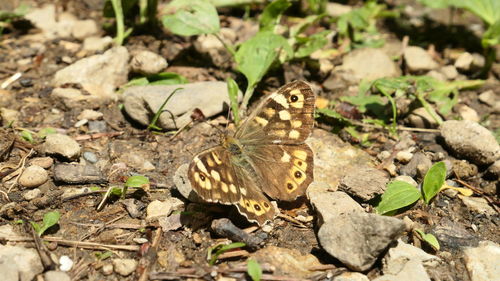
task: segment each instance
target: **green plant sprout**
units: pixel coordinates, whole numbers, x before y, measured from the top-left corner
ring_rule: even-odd
[[[184,88],[176,88],[165,100],[155,114],[152,119],[150,123],[147,128],[149,130],[153,130],[151,129],[157,130],[161,130],[161,128],[155,125],[160,116],[163,111],[163,109],[172,96],[179,90],[181,90]]]
[[[233,242],[235,243],[227,244],[228,245],[220,244],[215,246],[208,249],[207,256],[207,261],[208,259],[210,265],[214,265],[218,258],[221,254],[233,249],[240,248],[241,248],[247,245],[246,244],[242,242]]]
[[[35,222],[31,221],[30,222],[34,229],[36,233],[40,236],[42,236],[45,232],[47,230],[51,227],[57,224],[60,218],[60,213],[57,211],[54,211],[44,214],[43,220],[41,225]]]
[[[427,235],[424,231],[417,229],[413,230],[417,233],[417,237],[428,244],[429,245],[436,251],[438,251],[440,250],[440,246],[438,241],[436,237],[432,234],[428,233]]]
[[[260,281],[262,277],[262,270],[258,262],[253,259],[248,259],[247,264],[247,274],[251,277],[252,281]]]

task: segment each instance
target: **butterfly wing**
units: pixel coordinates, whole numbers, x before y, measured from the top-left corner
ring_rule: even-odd
[[[269,201],[263,193],[257,186],[255,177],[248,170],[241,166],[231,159],[230,153],[222,146],[216,146],[216,147],[206,150],[195,156],[190,165],[188,175],[191,185],[197,194],[206,201],[210,202],[226,204],[235,204],[240,212],[250,221],[256,222],[261,225],[274,217],[275,212]]]
[[[294,81],[282,87],[276,92],[271,94],[265,99],[259,105],[240,127],[235,134],[235,138],[240,140],[242,145],[258,145],[263,143],[284,144],[294,144],[303,143],[307,137],[311,134],[314,122],[314,110],[315,96],[309,84],[303,81]]]
[[[263,191],[272,198],[287,201],[291,201],[304,194],[308,186],[313,180],[313,170],[314,164],[312,151],[306,143],[295,145],[263,145],[256,148],[255,152],[250,154],[252,163],[263,182],[261,186]]]

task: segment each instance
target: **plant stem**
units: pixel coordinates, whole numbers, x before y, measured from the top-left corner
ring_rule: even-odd
[[[111,0],[112,5],[115,13],[117,32],[116,36],[115,41],[117,45],[122,45],[125,37],[124,24],[124,18],[122,5],[121,0]]]
[[[255,87],[255,85],[248,85],[246,90],[244,94],[240,109],[240,113],[242,116],[246,116],[247,107],[251,97],[252,97]]]

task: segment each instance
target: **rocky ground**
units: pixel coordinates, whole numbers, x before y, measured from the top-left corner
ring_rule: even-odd
[[[337,128],[346,125],[321,115],[308,142],[315,154],[315,180],[309,187],[306,195],[293,202],[276,202],[281,214],[261,228],[247,223],[234,207],[205,203],[194,197],[186,178],[186,166],[196,153],[217,143],[220,131],[227,127],[227,105],[229,101],[225,79],[232,76],[243,86],[245,79],[233,70],[230,56],[221,43],[212,36],[180,37],[161,29],[131,34],[123,46],[117,46],[103,27],[109,20],[102,18],[102,1],[71,1],[57,6],[46,1],[32,2],[33,7],[23,18],[13,22],[0,39],[0,270],[3,280],[29,280],[42,277],[46,280],[245,280],[248,259],[256,260],[264,272],[262,280],[499,280],[500,241],[498,207],[498,178],[500,174],[500,148],[498,142],[500,126],[500,59],[496,61],[480,87],[460,91],[457,103],[440,126],[423,107],[411,108],[409,100],[398,100],[400,116],[397,136],[380,127],[359,122],[357,130],[368,137],[365,141]],[[307,80],[318,94],[317,108],[326,108],[328,103],[356,94],[361,80],[425,74],[442,81],[472,80],[486,61],[476,45],[443,44],[435,29],[424,29],[424,19],[439,25],[447,22],[447,13],[432,11],[411,2],[400,16],[408,19],[410,30],[396,29],[391,21],[378,23],[387,42],[382,48],[362,48],[329,57],[287,63],[268,74],[258,87],[258,93],[266,94],[293,80]],[[473,196],[465,196],[452,189],[443,190],[428,206],[420,201],[392,216],[375,214],[374,207],[390,180],[398,179],[419,187],[432,164],[440,161],[446,164],[448,185],[472,189]],[[174,95],[165,108],[176,117],[162,113],[157,123],[164,131],[156,132],[145,129],[152,117],[176,85],[121,87],[133,78],[165,71],[180,74],[188,80],[181,95]],[[219,12],[223,27],[222,36],[234,43],[247,40],[259,26],[251,19],[244,19],[242,10],[226,8]],[[129,176],[145,175],[151,183],[140,188],[130,188],[125,196],[104,196],[111,187],[123,187]],[[207,254],[212,246],[242,241],[247,245],[222,253],[213,267],[208,264]],[[41,225],[44,215],[53,211],[61,213],[58,223],[38,236],[29,221]],[[439,242],[440,250],[434,249],[420,239],[417,230],[433,234]],[[478,32],[479,23],[470,16],[459,25],[468,33]],[[347,115],[361,114],[346,104],[338,103],[337,111]],[[412,41],[416,29],[432,43],[418,45]],[[329,2],[327,11],[335,13],[353,8]],[[18,1],[1,1],[0,10],[14,9]],[[198,108],[205,118],[194,118]],[[257,5],[251,13],[261,13]]]

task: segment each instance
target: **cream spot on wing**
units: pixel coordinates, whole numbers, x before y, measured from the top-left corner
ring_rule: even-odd
[[[287,100],[283,94],[275,94],[271,96],[272,99],[282,106],[287,109],[289,108],[289,104]]]
[[[275,131],[271,131],[271,135],[272,134],[279,137],[285,137],[286,133],[286,131],[284,130],[273,130]]]
[[[198,183],[200,181],[199,174],[200,173],[196,172],[194,174],[195,183],[196,181]]]
[[[248,195],[247,194],[247,192],[246,188],[241,187],[240,190],[241,194],[244,196]]]
[[[257,116],[256,116],[254,120],[255,120],[256,123],[263,127],[264,127],[268,124],[268,120],[265,119],[261,117]]]
[[[298,120],[295,120],[291,121],[291,126],[294,128],[298,128],[302,126],[302,121]]]
[[[209,167],[214,167],[215,165],[214,161],[212,159],[208,158],[207,159],[207,163]]]
[[[265,109],[263,110],[265,111],[263,111],[265,115],[269,118],[271,118],[276,112],[276,110],[270,107]]]
[[[211,190],[212,189],[212,185],[210,180],[206,179],[205,182],[205,187],[207,190]]]
[[[286,163],[290,161],[291,157],[285,150],[284,153],[280,160],[282,160],[280,161]]]
[[[221,199],[221,194],[218,192],[212,192],[212,198],[217,200]]]
[[[229,187],[231,192],[235,194],[237,193],[236,186],[234,184],[230,184]]]
[[[229,183],[232,183],[233,182],[233,178],[231,173],[228,171],[227,171],[226,175]]]
[[[301,91],[298,89],[293,89],[295,90],[291,90],[290,93],[292,95],[298,95],[296,96],[301,95]]]
[[[289,111],[285,110],[281,110],[280,112],[279,110],[279,116],[281,120],[290,120],[291,118],[291,113],[290,115]]]
[[[221,188],[224,193],[227,193],[229,190],[227,184],[223,182],[221,182]]]
[[[193,161],[195,161],[197,168],[201,171],[206,174],[208,174],[208,172],[205,166],[201,160],[196,156]]]
[[[216,162],[219,166],[222,162],[219,158],[217,154],[213,152],[211,152],[212,157],[215,162]]]
[[[220,175],[217,171],[213,170],[212,170],[210,174],[211,174],[211,175],[216,181],[220,181],[221,180]]]
[[[300,135],[299,131],[295,130],[291,130],[289,133],[289,138],[293,139],[297,139],[301,136]]]
[[[304,161],[307,159],[307,152],[302,150],[296,150],[292,152],[293,156]]]

